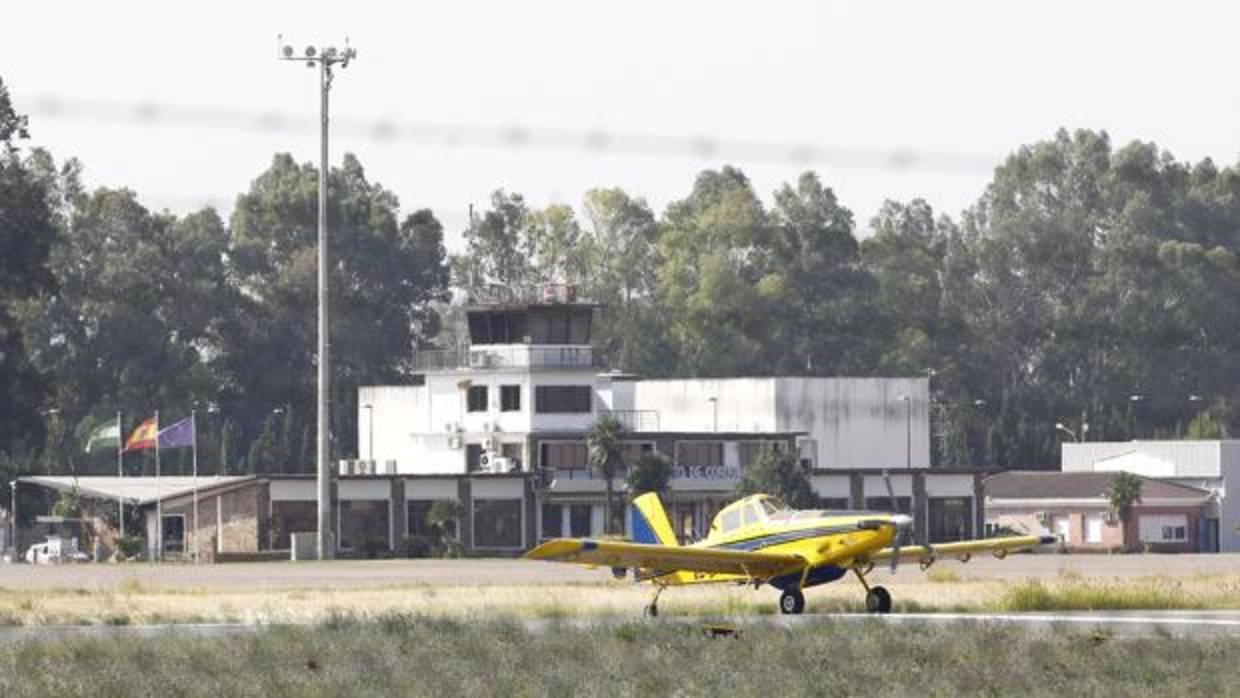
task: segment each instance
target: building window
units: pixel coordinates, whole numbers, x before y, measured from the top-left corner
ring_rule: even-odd
[[[1139,533],[1141,542],[1154,543],[1178,543],[1187,541],[1187,515],[1181,514],[1179,515],[1143,515],[1139,517]]]
[[[590,386],[536,386],[535,391],[535,412],[544,414],[551,413],[590,413],[592,390]]]
[[[552,503],[543,503],[541,507],[541,536],[544,538],[557,538],[563,536],[563,509],[561,505]]]
[[[185,551],[185,516],[180,514],[174,515],[163,515],[162,520],[162,543],[164,552],[180,553]]]
[[[474,546],[482,548],[522,548],[522,528],[521,511],[523,499],[505,499],[503,500],[473,500],[474,530]]]
[[[433,500],[408,500],[406,504],[407,514],[407,536],[414,536],[433,537],[434,533],[428,521],[429,512],[433,504]]]
[[[540,446],[541,467],[549,469],[583,469],[588,467],[588,450],[585,442],[542,442]]]
[[[509,460],[512,464],[512,470],[521,470],[522,462],[522,443],[502,443],[500,446],[500,456]]]
[[[344,550],[366,550],[372,548],[381,548],[385,550],[390,549],[389,530],[389,502],[385,500],[340,500],[339,505],[339,547]]]
[[[570,535],[573,537],[587,537],[591,535],[592,529],[592,506],[589,504],[574,504],[570,506]]]
[[[891,497],[867,497],[865,500],[865,510],[905,514],[912,514],[912,502],[911,497],[902,497],[898,496],[894,498],[895,511],[891,511],[893,502]]]
[[[848,510],[850,507],[850,500],[846,497],[830,497],[826,498],[819,498],[823,508],[827,510]]]
[[[737,443],[739,465],[742,467],[747,467],[756,463],[761,457],[763,453],[770,451],[774,451],[778,452],[783,450],[784,443],[777,441],[742,441]]]
[[[521,385],[502,385],[500,389],[501,405],[501,411],[506,412],[520,411],[521,407]]]
[[[304,501],[271,501],[271,523],[269,531],[270,548],[276,550],[286,550],[291,548],[291,534],[313,532],[317,531],[317,503],[312,500]]]
[[[676,465],[684,467],[695,467],[700,466],[711,467],[723,465],[723,443],[716,441],[693,441],[691,442],[677,442],[676,447]]]
[[[1103,530],[1104,524],[1102,514],[1090,514],[1085,516],[1085,543],[1103,543]]]
[[[653,453],[656,445],[652,442],[624,442],[622,445],[623,461],[626,466],[630,466],[637,462],[643,455]]]
[[[466,444],[465,450],[466,466],[466,472],[473,472],[481,470],[482,466],[482,462],[483,449],[481,444],[474,443],[472,444]]]
[[[930,542],[948,542],[972,539],[972,497],[949,497],[947,498],[930,498],[928,502],[928,525]]]
[[[487,386],[470,386],[467,391],[467,411],[472,413],[481,412],[486,412],[488,408],[488,391]]]

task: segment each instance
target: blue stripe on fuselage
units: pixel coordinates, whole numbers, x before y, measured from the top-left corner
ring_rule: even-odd
[[[836,581],[846,573],[846,569],[841,567],[829,565],[812,568],[806,578],[804,586],[800,586],[801,578],[801,572],[793,573],[773,578],[767,582],[772,586],[782,590],[786,589],[805,588]]]

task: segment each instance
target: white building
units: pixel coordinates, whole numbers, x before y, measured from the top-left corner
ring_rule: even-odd
[[[498,303],[467,308],[469,346],[459,351],[423,351],[415,357],[417,373],[409,385],[359,388],[358,440],[360,460],[341,463],[341,475],[380,475],[404,480],[402,499],[423,508],[446,492],[459,491],[465,514],[462,531],[470,548],[530,547],[540,537],[597,535],[603,531],[603,482],[589,470],[585,433],[602,415],[613,414],[626,425],[631,456],[655,450],[671,458],[675,469],[667,504],[676,532],[686,539],[706,530],[716,510],[733,499],[740,475],[766,448],[797,450],[820,495],[837,508],[889,508],[891,501],[880,473],[891,469],[896,503],[942,539],[973,535],[980,527],[980,475],[971,471],[929,472],[928,380],[924,378],[754,378],[647,380],[606,370],[589,343],[595,305],[574,302],[562,287],[538,303]],[[396,516],[414,529],[416,516]],[[341,507],[349,499],[341,489]]]
[[[1207,520],[1206,540],[1202,549],[1211,549],[1215,540],[1219,552],[1240,552],[1240,440],[1201,440],[1193,441],[1064,442],[1060,465],[1065,472],[1101,472],[1124,471],[1211,491],[1217,500],[1217,505]]]

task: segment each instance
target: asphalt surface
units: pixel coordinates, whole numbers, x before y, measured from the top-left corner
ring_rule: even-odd
[[[590,627],[614,625],[636,621],[665,624],[700,626],[704,629],[743,629],[762,625],[789,628],[818,624],[845,623],[858,625],[859,629],[870,623],[904,626],[936,626],[966,629],[994,625],[1017,627],[1034,634],[1066,631],[1118,638],[1156,637],[1240,637],[1240,611],[1163,612],[1157,611],[1132,612],[1024,613],[1004,614],[824,614],[749,616],[736,619],[715,619],[692,617],[649,619],[611,619],[527,620],[524,625],[532,633],[549,632],[561,627]],[[117,639],[172,637],[224,638],[260,634],[283,625],[226,624],[172,624],[120,626],[24,626],[0,627],[0,643],[62,641],[76,638]]]
[[[609,577],[608,571],[542,562],[505,559],[473,559],[465,560],[399,560],[206,564],[76,564],[40,566],[21,564],[0,564],[0,590],[61,589],[106,590],[135,582],[154,587],[255,590],[318,588],[367,588],[420,584],[446,585],[465,584],[525,585],[603,582]],[[947,559],[936,563],[936,567],[949,567],[964,580],[1021,580],[1031,578],[1050,578],[1068,573],[1095,578],[1173,577],[1218,574],[1240,574],[1240,553],[1187,555],[1011,555],[1002,560],[981,556],[964,565]],[[895,575],[900,582],[918,582],[924,577],[916,565],[904,564]],[[886,565],[879,565],[870,580],[880,584],[889,576]]]

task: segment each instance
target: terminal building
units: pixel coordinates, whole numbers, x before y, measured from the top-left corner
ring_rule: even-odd
[[[983,526],[982,470],[929,468],[929,378],[855,378],[765,377],[651,380],[611,370],[591,346],[596,305],[576,301],[571,287],[551,287],[534,302],[494,301],[466,307],[468,343],[456,350],[418,351],[408,384],[360,387],[358,395],[358,458],[338,462],[331,489],[336,545],[342,554],[356,553],[363,545],[398,550],[404,538],[424,533],[427,513],[436,501],[455,501],[460,517],[455,528],[464,549],[474,554],[513,555],[549,537],[602,535],[605,483],[589,467],[586,433],[597,420],[611,414],[626,427],[626,462],[648,451],[663,454],[674,467],[665,503],[677,536],[687,542],[705,534],[715,513],[733,499],[742,474],[769,448],[796,454],[818,494],[829,508],[898,510],[913,515],[916,538],[934,543],[978,536]],[[164,545],[198,545],[217,555],[289,549],[292,533],[315,530],[317,518],[313,475],[251,477],[214,485],[199,502],[196,537],[190,492],[182,486],[157,508],[149,497],[131,497],[147,518],[146,533],[155,532],[157,510],[161,514]],[[24,481],[64,490],[70,483],[29,477]],[[93,483],[102,497],[127,497],[123,491]],[[625,495],[623,471],[613,482],[618,501]]]

